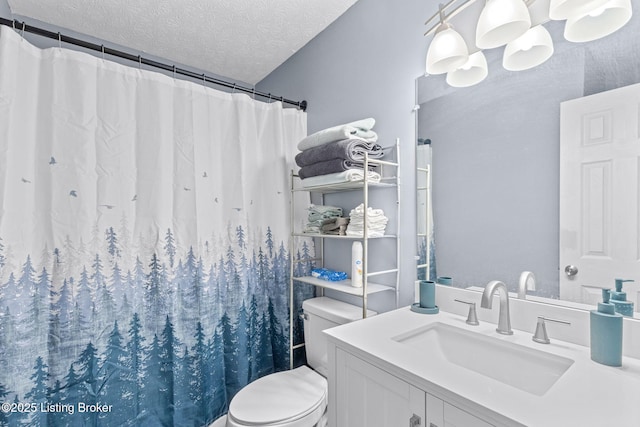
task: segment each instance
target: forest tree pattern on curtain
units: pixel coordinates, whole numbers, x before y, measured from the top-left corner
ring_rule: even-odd
[[[224,413],[229,399],[244,385],[266,374],[288,368],[288,305],[283,299],[288,293],[289,255],[282,242],[273,242],[269,228],[258,251],[247,252],[243,226],[235,229],[236,238],[223,254],[196,256],[192,247],[183,259],[177,257],[173,234],[170,229],[164,234],[164,253],[153,253],[146,262],[137,257],[132,268],[122,271],[122,252],[117,233],[111,227],[105,231],[102,251],[90,257],[88,250],[70,246],[52,251],[51,274],[45,266],[38,268],[28,255],[19,270],[10,272],[1,290],[0,369],[3,373],[0,389],[4,403],[36,404],[36,411],[0,412],[2,423],[9,425],[121,425],[125,424],[202,425]],[[62,273],[63,285],[55,291],[51,278],[52,273],[63,271],[67,263],[76,263],[83,258],[81,274],[77,277]],[[295,256],[298,275],[308,275],[311,264],[307,242]],[[79,414],[79,404],[101,406],[106,412],[93,411]],[[6,267],[5,248],[0,247],[0,267]],[[35,359],[25,358],[24,354],[39,354]],[[299,286],[297,299],[305,298]]]
[[[9,28],[0,28],[0,184],[0,425],[67,426],[204,426],[226,412],[231,398],[242,386],[264,375],[289,368],[289,281],[292,262],[294,275],[308,275],[314,252],[310,241],[302,241],[294,253],[289,253],[288,176],[295,145],[306,133],[306,116],[301,112],[254,101],[245,95],[230,94],[59,48],[39,50]],[[313,292],[309,287],[295,286],[296,307]],[[301,329],[296,327],[294,339],[300,339]]]

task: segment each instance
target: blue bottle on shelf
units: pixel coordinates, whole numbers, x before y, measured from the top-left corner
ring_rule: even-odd
[[[598,303],[597,310],[590,311],[590,335],[591,359],[595,362],[610,366],[622,366],[622,348],[623,326],[623,316],[615,311],[614,305],[609,302],[611,291],[608,289],[602,289],[603,302]]]
[[[622,291],[622,287],[624,282],[632,282],[635,280],[615,279],[615,291],[611,291],[611,298],[610,302],[614,305],[616,312],[624,316],[633,317],[634,308],[634,304],[632,301],[628,301],[626,297],[627,293]]]

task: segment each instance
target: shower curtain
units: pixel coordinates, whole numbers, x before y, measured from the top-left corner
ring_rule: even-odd
[[[0,34],[0,404],[0,425],[95,426],[146,425],[201,426],[225,413],[230,399],[243,385],[267,373],[288,368],[288,286],[290,262],[302,259],[295,271],[307,275],[313,248],[302,247],[293,254],[288,251],[289,219],[289,176],[295,144],[306,135],[306,113],[271,103],[256,102],[244,94],[231,94],[61,48],[40,50],[9,28],[2,26]]]

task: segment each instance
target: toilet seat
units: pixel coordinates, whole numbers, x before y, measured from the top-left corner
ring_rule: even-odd
[[[238,392],[231,401],[228,414],[227,426],[232,427],[266,426],[275,427],[309,427],[315,425],[322,416],[326,408],[328,385],[326,379],[308,367],[302,366],[293,370],[280,372],[268,375],[253,382]]]

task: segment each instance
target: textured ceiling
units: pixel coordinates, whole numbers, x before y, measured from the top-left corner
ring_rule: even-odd
[[[96,0],[8,0],[12,13],[66,28],[182,64],[254,85],[276,68],[353,5],[358,0]]]

